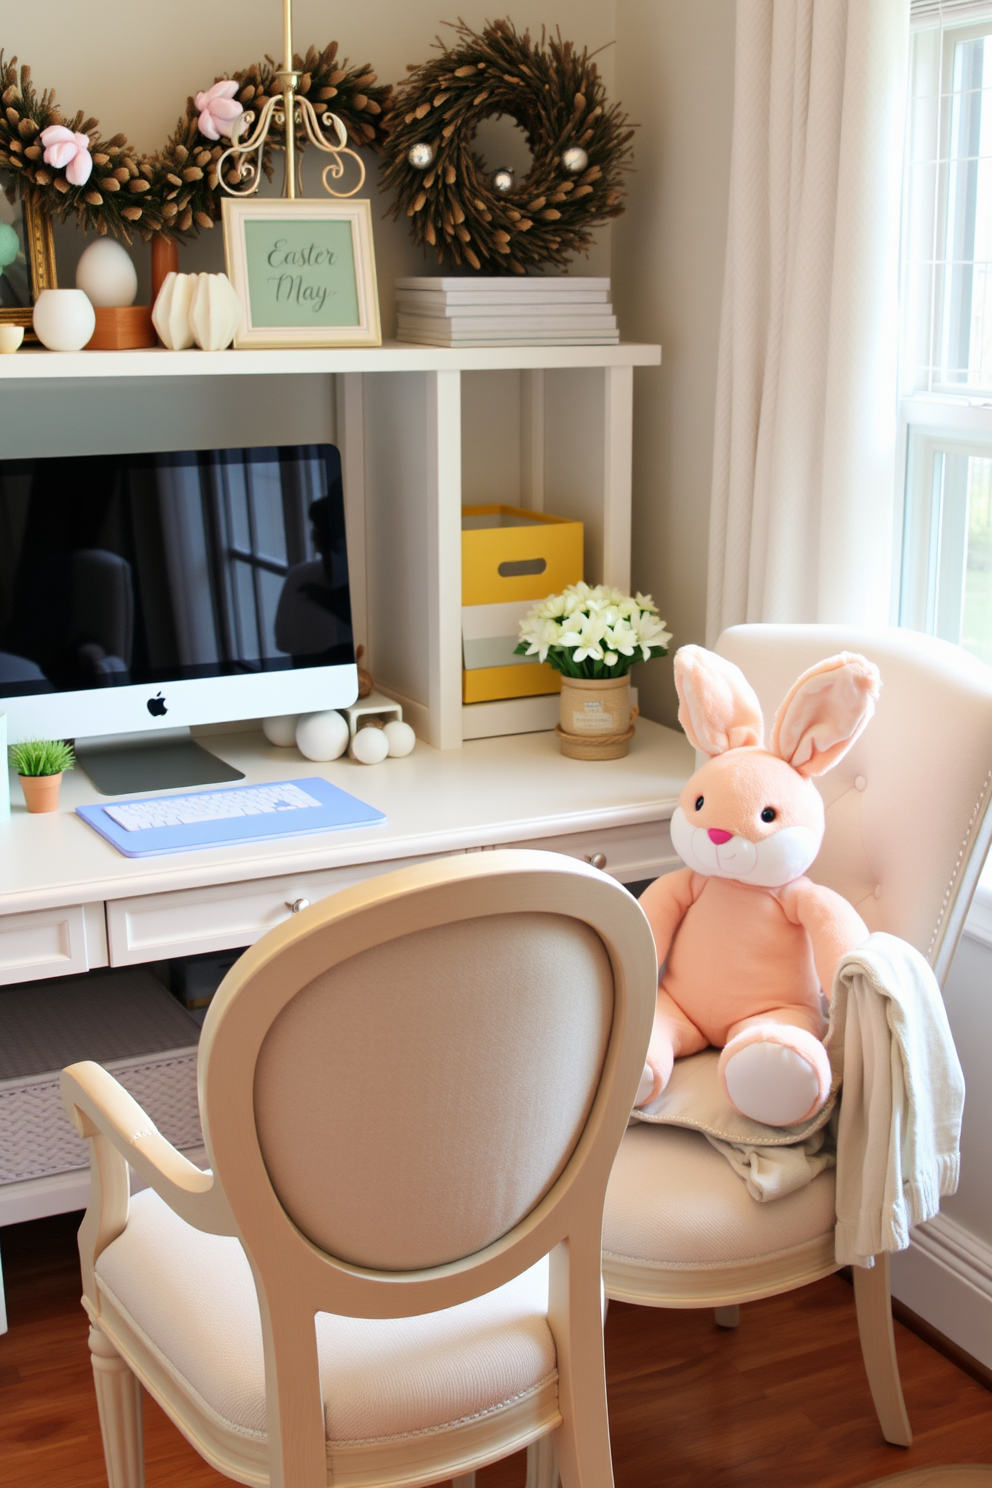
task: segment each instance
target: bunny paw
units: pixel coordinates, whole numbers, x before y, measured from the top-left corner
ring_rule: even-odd
[[[811,1034],[799,1028],[753,1026],[737,1035],[724,1049],[719,1062],[719,1071],[730,1101],[741,1114],[769,1126],[785,1127],[810,1118],[823,1106],[829,1094],[831,1081],[829,1061],[822,1043]]]

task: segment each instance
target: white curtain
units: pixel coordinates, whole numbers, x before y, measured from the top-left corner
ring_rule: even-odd
[[[725,626],[744,621],[886,623],[889,617],[895,470],[898,236],[910,0],[738,0],[729,225],[719,364],[709,556],[707,631],[710,644]]]

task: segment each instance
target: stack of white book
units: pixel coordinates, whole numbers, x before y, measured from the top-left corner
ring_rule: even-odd
[[[396,280],[398,340],[440,346],[565,345],[616,344],[620,338],[610,299],[609,278],[573,277],[409,277]]]

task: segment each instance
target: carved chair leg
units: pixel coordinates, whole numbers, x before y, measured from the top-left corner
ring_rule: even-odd
[[[861,1348],[872,1396],[884,1438],[890,1444],[908,1447],[912,1444],[912,1433],[904,1401],[895,1347],[891,1310],[888,1253],[876,1256],[873,1268],[852,1267],[856,1308]]]
[[[525,1488],[559,1488],[559,1475],[553,1434],[550,1433],[529,1444],[527,1451],[527,1474]]]
[[[97,1326],[90,1326],[89,1343],[109,1488],[143,1488],[144,1476],[142,1392],[140,1383],[104,1333]]]
[[[715,1307],[714,1312],[716,1325],[723,1329],[734,1329],[738,1327],[740,1319],[740,1308],[737,1304],[720,1307]]]

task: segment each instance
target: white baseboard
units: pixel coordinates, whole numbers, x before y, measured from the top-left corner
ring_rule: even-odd
[[[987,1367],[992,1369],[992,1245],[972,1234],[943,1213],[913,1231],[911,1248],[892,1257],[892,1294],[968,1354]]]

